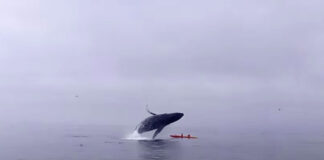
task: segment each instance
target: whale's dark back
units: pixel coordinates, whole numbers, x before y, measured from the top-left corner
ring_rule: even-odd
[[[167,114],[164,114],[154,115],[147,118],[143,121],[141,122],[139,127],[138,129],[138,133],[141,133],[149,131],[163,127],[178,120],[182,118],[184,114],[182,113],[171,113]]]

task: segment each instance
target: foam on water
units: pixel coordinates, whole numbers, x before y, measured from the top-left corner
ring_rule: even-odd
[[[126,136],[125,139],[132,140],[148,140],[152,138],[145,137],[138,133],[136,129],[134,132]]]

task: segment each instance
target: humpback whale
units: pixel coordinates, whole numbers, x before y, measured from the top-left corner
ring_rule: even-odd
[[[142,133],[154,130],[156,129],[155,133],[153,135],[152,139],[153,139],[161,132],[164,127],[182,118],[185,115],[182,113],[177,113],[179,112],[173,113],[168,113],[160,114],[156,114],[150,111],[146,108],[147,112],[152,115],[151,116],[143,120],[136,128],[138,133]]]

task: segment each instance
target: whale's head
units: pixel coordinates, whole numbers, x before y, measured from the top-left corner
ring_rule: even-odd
[[[180,119],[185,115],[182,113],[177,113],[179,112],[175,113],[171,113],[167,114],[168,118],[166,119],[168,119],[168,123],[172,123],[179,120]]]

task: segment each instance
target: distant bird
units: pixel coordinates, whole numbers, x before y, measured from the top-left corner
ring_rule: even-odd
[[[278,111],[281,111],[281,108],[278,108]]]
[[[78,98],[80,96],[76,95],[75,94],[75,98]]]

